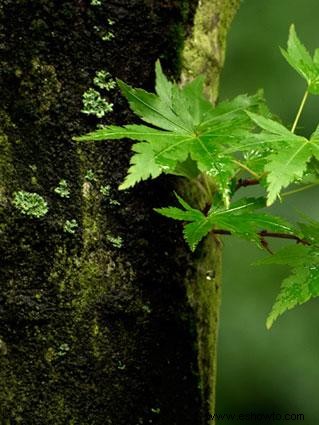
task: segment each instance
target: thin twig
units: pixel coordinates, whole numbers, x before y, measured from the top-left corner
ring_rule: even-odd
[[[258,233],[261,237],[265,237],[278,238],[285,239],[294,240],[298,243],[300,243],[304,245],[311,245],[310,242],[297,236],[298,235],[288,234],[283,233],[269,232],[264,230]]]
[[[304,245],[312,245],[306,240],[301,238],[296,235],[283,233],[269,232],[265,230],[258,232],[258,235],[262,238],[268,237],[272,238],[276,238],[294,240],[298,243],[300,243]],[[216,229],[212,230],[212,233],[222,235],[232,235],[232,232],[228,230],[220,229]]]
[[[242,187],[245,187],[254,185],[258,185],[260,182],[260,180],[256,178],[257,179],[244,179],[240,178],[237,182],[236,186],[236,190],[237,190]]]

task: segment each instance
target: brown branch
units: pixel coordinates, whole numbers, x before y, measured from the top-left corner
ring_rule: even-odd
[[[297,236],[298,235],[288,234],[283,233],[269,232],[264,230],[258,233],[261,237],[266,237],[277,238],[294,240],[298,243],[300,243],[304,245],[310,245],[312,244],[308,241]]]
[[[283,233],[269,232],[265,230],[258,232],[258,234],[262,240],[262,244],[264,247],[263,238],[267,237],[294,240],[298,243],[300,243],[304,245],[312,245],[308,241],[297,236],[296,235]],[[216,229],[212,230],[212,233],[222,235],[232,235],[231,231],[226,230],[222,229]]]
[[[244,179],[240,178],[237,182],[235,190],[237,190],[242,187],[245,187],[254,185],[258,185],[260,183],[260,179]]]

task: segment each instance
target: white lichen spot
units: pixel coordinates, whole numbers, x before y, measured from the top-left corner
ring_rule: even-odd
[[[64,232],[72,234],[76,234],[75,233],[78,227],[78,224],[76,220],[74,219],[70,219],[72,220],[66,220],[63,227]]]
[[[110,196],[110,185],[102,185],[100,188],[100,192],[103,196],[108,197]]]
[[[57,187],[55,187],[54,192],[63,198],[69,198],[70,196],[70,192],[67,181],[65,179],[61,179],[63,180],[60,180]]]
[[[47,214],[48,210],[48,205],[46,201],[42,196],[37,193],[35,193],[24,191],[18,191],[13,194],[13,204],[22,214],[33,217],[40,218]]]
[[[97,71],[93,81],[96,86],[107,91],[109,91],[115,88],[116,86],[116,81],[114,80],[109,72],[105,70],[99,70],[101,71]]]
[[[121,248],[123,243],[123,239],[119,236],[115,236],[117,237],[111,235],[107,235],[107,239],[113,246],[117,248]]]
[[[103,118],[106,114],[113,111],[113,103],[108,102],[106,99],[102,98],[99,92],[92,88],[89,88],[83,95],[83,107],[82,112],[88,115],[94,115],[99,118]]]

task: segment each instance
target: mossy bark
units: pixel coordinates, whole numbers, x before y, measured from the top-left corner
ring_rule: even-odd
[[[186,40],[183,53],[183,60],[184,66],[182,78],[184,82],[189,80],[200,74],[205,75],[206,79],[205,83],[207,96],[214,102],[217,100],[219,81],[222,68],[224,63],[227,37],[228,30],[237,11],[240,5],[240,0],[201,0],[196,11],[192,34]]]
[[[189,0],[166,1],[134,0],[101,1],[99,6],[84,0],[2,0],[0,7],[1,60],[0,163],[1,266],[0,301],[0,423],[4,425],[85,425],[128,424],[191,425],[207,423],[208,407],[202,397],[209,398],[198,358],[198,335],[201,329],[217,330],[200,323],[208,309],[210,289],[204,291],[208,296],[197,298],[196,281],[210,282],[213,262],[207,267],[201,258],[194,258],[184,244],[179,226],[153,213],[153,208],[173,202],[171,190],[175,184],[171,179],[161,178],[126,192],[118,192],[117,187],[124,177],[130,156],[129,142],[76,145],[71,138],[94,128],[98,121],[81,113],[83,92],[91,86],[96,71],[103,69],[133,85],[150,89],[153,85],[155,60],[160,57],[166,70],[177,77],[181,67],[178,53],[191,23],[197,2]],[[20,190],[39,193],[48,201],[49,211],[43,218],[26,217],[12,203],[13,192]],[[115,106],[107,122],[121,123],[131,121],[132,117],[119,93],[114,92],[111,99]],[[70,189],[70,198],[62,198],[54,190],[61,179],[66,179]],[[65,232],[65,221],[75,219],[79,225],[75,233]],[[108,187],[108,193],[101,193],[101,186]]]
[[[196,343],[199,379],[201,394],[202,412],[205,412],[202,419],[204,424],[207,419],[207,412],[215,413],[216,389],[217,347],[221,289],[222,247],[220,241],[216,238],[208,237],[202,246],[198,257],[193,258],[197,272],[196,277],[186,281],[188,298],[194,312],[194,318],[196,326]],[[205,75],[205,91],[207,96],[214,104],[217,100],[220,74],[224,64],[227,36],[230,25],[240,5],[240,0],[201,0],[196,10],[192,30],[185,40],[182,55],[182,84],[192,79],[198,75]],[[179,186],[184,193],[188,192],[183,182]],[[205,199],[196,200],[198,204],[205,204]],[[189,193],[191,198],[196,199],[195,193]],[[193,192],[197,188],[191,188]]]

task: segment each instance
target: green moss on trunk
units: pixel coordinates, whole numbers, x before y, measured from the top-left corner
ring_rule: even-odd
[[[191,279],[187,284],[189,300],[195,314],[198,368],[202,400],[203,423],[212,423],[207,413],[215,413],[216,387],[217,348],[220,298],[221,274],[222,259],[220,242],[216,239],[209,237],[203,244],[195,261],[196,279]],[[199,4],[196,11],[192,31],[186,40],[182,56],[183,62],[182,83],[188,81],[201,74],[205,76],[205,87],[207,96],[212,102],[216,101],[218,94],[219,80],[225,57],[226,41],[229,28],[240,4],[240,0],[202,0]],[[186,195],[199,203],[204,203],[193,193],[196,188],[190,189],[181,184],[180,188]]]
[[[197,9],[195,16],[192,34],[186,41],[183,53],[183,82],[201,74],[205,75],[206,91],[209,98],[215,103],[217,97],[220,74],[224,63],[226,44],[226,40],[229,27],[240,4],[240,0],[202,0]]]

